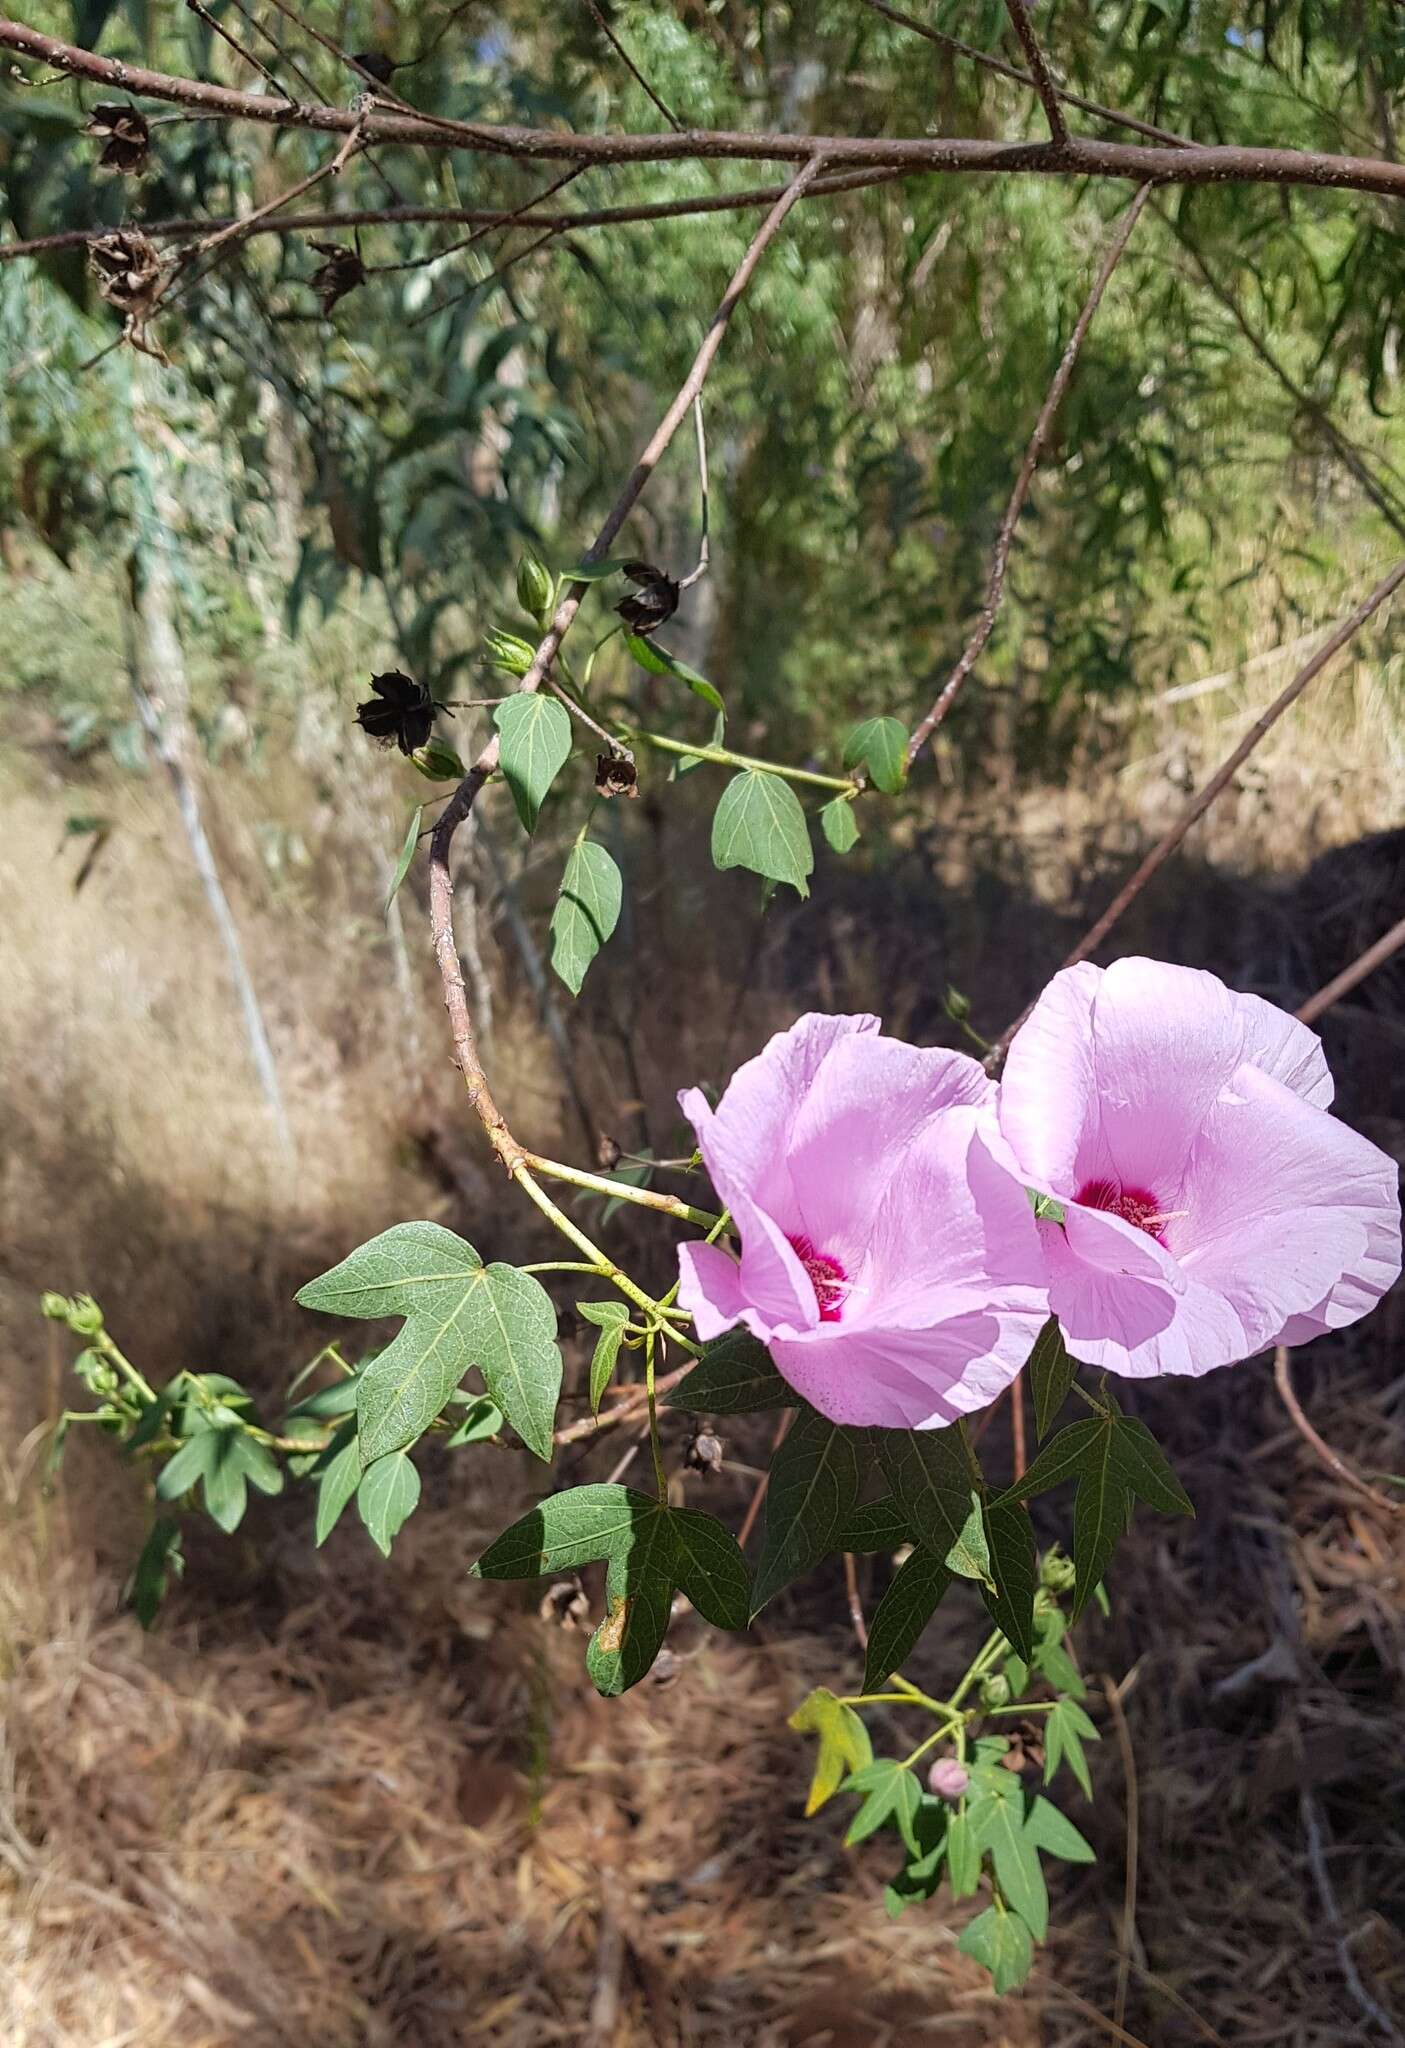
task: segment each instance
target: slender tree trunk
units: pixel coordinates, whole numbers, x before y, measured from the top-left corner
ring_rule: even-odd
[[[136,710],[170,778],[190,851],[225,951],[251,1057],[284,1161],[293,1162],[294,1146],[271,1044],[236,924],[204,822],[196,754],[189,713],[188,674],[176,625],[172,568],[174,507],[158,468],[148,462],[151,520],[139,523],[132,561],[133,625],[131,684]]]

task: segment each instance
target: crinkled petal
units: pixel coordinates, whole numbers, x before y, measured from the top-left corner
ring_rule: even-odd
[[[714,1112],[700,1089],[686,1090],[678,1096],[681,1108],[693,1127],[719,1196],[733,1209],[735,1194],[746,1193],[773,1217],[787,1218],[794,1206],[788,1162],[791,1127],[827,1055],[844,1041],[878,1032],[880,1019],[870,1015],[826,1015],[809,1012],[786,1031],[772,1037],[760,1054],[737,1069]]]
[[[1349,1275],[1355,1284],[1338,1297],[1342,1323],[1372,1305],[1361,1297],[1373,1279],[1382,1293],[1399,1272],[1399,1200],[1397,1164],[1367,1140],[1254,1066],[1241,1067],[1205,1122],[1189,1163],[1178,1201],[1187,1214],[1167,1226],[1167,1239],[1189,1279],[1228,1298],[1257,1349],[1280,1339],[1286,1325],[1332,1298]]]
[[[1078,1162],[1097,1126],[1097,1094],[1092,1041],[1092,1007],[1105,970],[1086,963],[1056,973],[1011,1043],[999,1089],[998,1112],[1000,1131],[1029,1180],[1041,1190],[1068,1199],[1077,1191]]]
[[[693,1319],[695,1335],[706,1344],[746,1319],[751,1308],[743,1290],[737,1261],[718,1247],[695,1241],[679,1246],[679,1304]],[[758,1334],[769,1335],[769,1328],[759,1316],[764,1328]]]
[[[1064,1235],[1071,1254],[1085,1264],[1107,1274],[1161,1286],[1174,1295],[1185,1293],[1186,1280],[1175,1258],[1156,1238],[1112,1213],[1070,1203],[1065,1210]]]
[[[863,1262],[876,1215],[891,1182],[903,1173],[919,1138],[938,1112],[988,1103],[994,1087],[975,1060],[949,1049],[919,1049],[885,1036],[855,1036],[837,1043],[818,1069],[791,1131],[789,1163],[798,1226],[818,1249],[839,1261],[853,1278]]]
[[[1363,1251],[1353,1270],[1343,1274],[1330,1291],[1306,1313],[1289,1318],[1275,1340],[1290,1346],[1306,1343],[1327,1332],[1345,1327],[1367,1315],[1394,1283],[1401,1270],[1401,1231],[1399,1213],[1391,1216],[1382,1212],[1368,1223]]]
[[[786,1236],[773,1219],[743,1195],[738,1195],[732,1206],[733,1219],[741,1239],[740,1284],[744,1297],[772,1327],[804,1331],[820,1321],[820,1312],[814,1286]]]
[[[770,1347],[778,1370],[803,1398],[831,1420],[854,1427],[937,1428],[987,1405],[1012,1382],[1027,1359],[1040,1325],[1040,1316],[972,1312],[928,1330],[897,1330],[869,1327],[848,1331],[843,1324],[823,1324],[804,1338],[777,1338]]]
[[[1232,999],[1241,1029],[1241,1060],[1264,1072],[1314,1106],[1325,1110],[1332,1104],[1334,1084],[1319,1036],[1282,1009],[1253,994],[1234,993]]]

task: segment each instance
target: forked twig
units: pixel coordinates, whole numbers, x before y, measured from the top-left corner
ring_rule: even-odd
[[[1069,137],[1060,102],[1059,88],[1053,78],[1028,16],[1026,0],[1006,0],[1006,7],[1026,58],[1034,85],[1044,109],[1053,143],[1060,148],[1068,143]]]
[[[985,602],[973,631],[953,671],[926,714],[911,735],[905,753],[910,768],[926,742],[947,715],[959,690],[989,641],[1003,598],[1006,573],[1015,529],[1026,500],[1054,418],[1070,382],[1087,331],[1153,188],[1149,183],[1140,189],[1116,230],[1093,285],[1081,311],[1042,406],[996,538]]]
[[[1178,818],[1142,861],[1130,879],[1061,964],[1065,969],[1089,958],[1229,782],[1255,748],[1309,685],[1405,580],[1404,559],[1383,578],[1355,610],[1333,632],[1256,721],[1228,757],[1184,808]],[[989,1072],[998,1068],[1013,1037],[1030,1014],[1032,1004],[993,1042],[985,1063]]]

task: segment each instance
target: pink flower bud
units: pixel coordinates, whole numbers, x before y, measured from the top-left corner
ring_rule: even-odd
[[[932,1794],[954,1804],[965,1794],[970,1781],[967,1769],[953,1757],[945,1757],[934,1763],[928,1775],[928,1785]]]

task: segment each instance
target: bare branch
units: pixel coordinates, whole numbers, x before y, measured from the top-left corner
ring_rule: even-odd
[[[520,214],[517,224],[565,232],[717,213],[770,208],[788,189],[783,185],[576,212]],[[258,235],[383,225],[477,225],[489,228],[505,224],[513,217],[495,209],[405,205],[384,208],[311,211],[258,222],[251,232]],[[112,232],[108,226],[63,231],[19,242],[0,244],[0,262],[79,246]],[[876,168],[816,179],[807,191],[806,198],[824,197],[897,180],[907,174],[895,168]],[[185,217],[142,225],[150,239],[195,237],[231,223],[237,216],[207,218]],[[581,173],[577,165],[559,182],[563,184]],[[411,266],[375,266],[376,270]]]
[[[186,8],[197,17],[280,95],[290,101],[294,97],[270,69],[215,18],[213,14],[198,0],[185,0]]]
[[[1405,946],[1405,918],[1402,918],[1351,964],[1330,981],[1295,1013],[1300,1022],[1311,1024],[1328,1009]]]
[[[433,942],[456,1059],[465,1080],[470,1102],[504,1168],[531,1193],[530,1156],[513,1135],[490,1091],[475,1040],[462,964],[458,953],[453,924],[453,886],[450,862],[454,837],[499,761],[499,738],[494,735],[437,820],[431,840],[429,867],[430,914]],[[649,480],[677,428],[699,394],[734,311],[764,253],[793,207],[823,166],[815,157],[800,171],[758,229],[719,304],[682,386],[637,462],[588,551],[587,561],[603,557]],[[567,588],[518,688],[525,693],[541,689],[588,585],[575,581]]]
[[[913,732],[906,747],[909,768],[944,717],[989,640],[1003,599],[1005,579],[1014,533],[1056,413],[1071,380],[1083,340],[1153,188],[1148,184],[1139,192],[1117,228],[1045,398],[994,544],[985,604],[957,664],[928,711]]]
[[[1120,177],[1136,183],[1205,184],[1241,181],[1405,195],[1405,163],[1301,150],[1228,145],[1138,145],[1070,136],[1064,145],[1016,143],[990,138],[809,136],[783,132],[693,131],[663,134],[588,134],[456,121],[381,105],[366,118],[365,139],[524,158],[610,164],[719,160],[807,164],[819,156],[832,166],[882,166],[924,172]],[[208,114],[338,134],[350,133],[358,117],[351,109],[301,104],[172,76],[82,50],[10,19],[0,19],[0,45],[63,72],[127,93],[199,108]]]
[[[1404,559],[1383,578],[1355,610],[1336,629],[1255,722],[1229,756],[1190,801],[1099,918],[1061,964],[1065,969],[1087,959],[1100,945],[1127,909],[1170,857],[1270,729],[1280,720],[1307,687],[1405,580]],[[998,1068],[1013,1037],[1030,1013],[1032,1004],[993,1043],[985,1063],[990,1072]]]
[[[1058,148],[1068,144],[1069,138],[1060,103],[1059,92],[1028,17],[1026,0],[1006,0],[1006,7],[1026,58],[1035,87],[1046,114],[1052,141]]]

